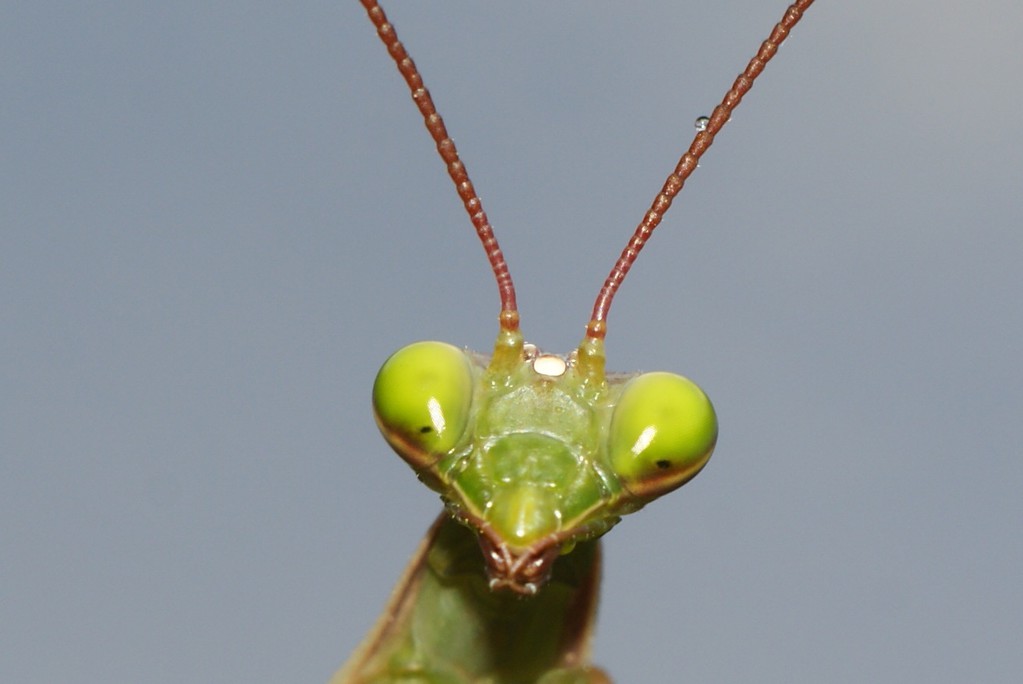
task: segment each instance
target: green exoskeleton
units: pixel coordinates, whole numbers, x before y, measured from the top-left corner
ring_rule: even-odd
[[[385,362],[372,389],[376,420],[387,442],[412,468],[422,482],[439,493],[446,508],[418,549],[375,628],[332,681],[336,684],[406,683],[435,684],[600,684],[611,679],[589,663],[589,643],[599,587],[599,539],[623,517],[691,480],[708,462],[717,440],[717,421],[711,402],[696,384],[676,374],[609,375],[605,370],[604,339],[610,303],[637,255],[721,128],[812,0],[794,2],[710,116],[699,120],[694,140],[664,184],[599,292],[583,342],[567,356],[546,354],[523,340],[511,277],[482,205],[417,69],[376,0],[361,1],[410,90],[483,245],[497,281],[501,300],[500,329],[492,356],[487,358],[441,342],[420,342],[401,349]]]

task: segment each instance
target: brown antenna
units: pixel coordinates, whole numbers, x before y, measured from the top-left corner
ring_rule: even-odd
[[[489,221],[464,165],[460,159],[454,142],[450,137],[415,64],[398,38],[394,28],[388,21],[384,12],[376,0],[361,0],[378,34],[407,84],[413,100],[423,117],[425,125],[436,144],[436,148],[445,165],[482,244],[496,280],[501,301],[501,328],[506,331],[518,330],[518,313],[514,286],[505,259]]]
[[[638,255],[689,177],[697,167],[701,157],[713,143],[715,136],[728,121],[732,113],[786,38],[814,0],[798,0],[789,6],[782,18],[726,94],[707,121],[705,127],[701,125],[690,146],[666,181],[616,262],[598,294],[587,329],[587,338],[603,339],[606,333],[606,320],[613,298]]]

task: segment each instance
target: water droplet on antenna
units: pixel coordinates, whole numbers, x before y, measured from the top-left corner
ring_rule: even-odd
[[[701,132],[706,131],[708,127],[710,122],[710,118],[706,116],[700,116],[694,121],[694,126],[697,130]]]

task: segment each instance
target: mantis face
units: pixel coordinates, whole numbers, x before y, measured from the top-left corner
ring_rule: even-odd
[[[605,378],[601,341],[588,339],[567,358],[542,353],[515,332],[501,336],[492,361],[441,342],[419,342],[401,349],[386,361],[375,380],[373,401],[377,422],[386,440],[427,485],[440,493],[450,513],[477,533],[492,588],[532,595],[546,582],[557,555],[569,552],[576,542],[600,536],[617,523],[621,516],[684,484],[701,470],[711,456],[718,433],[714,409],[702,390],[686,378],[667,372]]]

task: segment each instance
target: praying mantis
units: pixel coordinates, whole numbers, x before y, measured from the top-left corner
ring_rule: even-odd
[[[673,373],[613,374],[606,372],[604,341],[611,302],[642,248],[729,117],[813,0],[794,1],[710,116],[699,118],[693,142],[668,177],[600,289],[580,346],[565,356],[545,353],[523,339],[512,278],[486,213],[416,67],[376,0],[360,0],[410,91],[483,246],[500,294],[499,331],[492,356],[486,357],[440,342],[417,342],[398,351],[382,365],[373,387],[374,414],[384,438],[427,486],[439,493],[445,507],[414,555],[376,626],[332,680],[332,684],[420,683],[425,684],[602,684],[612,682],[606,672],[590,663],[589,644],[595,617],[600,570],[599,538],[624,517],[694,478],[708,462],[718,438],[717,418],[709,398],[694,382]]]

